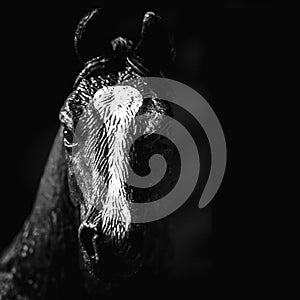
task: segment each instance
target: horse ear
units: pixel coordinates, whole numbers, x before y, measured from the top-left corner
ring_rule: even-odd
[[[79,59],[84,63],[93,58],[99,56],[109,56],[112,51],[112,47],[109,38],[103,30],[99,44],[99,32],[101,28],[105,28],[103,22],[105,22],[103,15],[101,19],[101,12],[100,8],[97,8],[85,14],[79,22],[76,29],[74,39],[74,45],[75,51]]]
[[[136,48],[136,52],[139,57],[143,59],[146,67],[151,71],[158,71],[163,70],[169,66],[175,56],[175,50],[171,38],[168,33],[164,23],[160,17],[156,15],[152,12],[147,12],[144,16],[142,27],[140,40]]]

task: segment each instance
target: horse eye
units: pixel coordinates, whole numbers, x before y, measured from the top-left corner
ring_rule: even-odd
[[[66,127],[65,127],[63,132],[64,136],[64,143],[67,148],[70,148],[76,145],[77,144],[73,143],[73,132],[69,129]]]

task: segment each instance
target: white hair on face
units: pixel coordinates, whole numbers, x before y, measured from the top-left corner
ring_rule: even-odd
[[[94,97],[94,107],[99,113],[101,118],[106,126],[109,149],[108,158],[108,170],[109,174],[107,195],[106,195],[102,210],[102,230],[105,232],[113,230],[113,235],[119,237],[127,231],[131,221],[131,217],[127,199],[127,195],[124,184],[126,181],[128,174],[127,170],[129,162],[128,161],[127,148],[130,128],[134,127],[135,116],[143,103],[143,97],[137,89],[129,86],[116,86],[114,87],[107,87],[98,91]]]
[[[82,220],[86,220],[92,227],[100,223],[102,227],[102,232],[111,237],[121,240],[128,231],[131,221],[130,204],[132,200],[129,192],[125,190],[130,166],[129,161],[129,152],[135,133],[140,131],[144,134],[150,134],[155,131],[163,113],[153,94],[151,96],[155,109],[150,109],[140,117],[136,117],[143,103],[143,97],[137,88],[127,85],[101,87],[97,90],[79,121],[75,134],[79,146],[72,156],[73,166],[72,170],[77,176],[77,182],[84,199],[81,214]]]
[[[83,194],[85,210],[81,212],[84,220],[96,207],[101,213],[96,215],[90,222],[96,224],[101,217],[102,230],[105,234],[118,239],[122,238],[127,232],[131,222],[131,216],[129,206],[129,196],[125,189],[125,184],[127,179],[129,159],[128,154],[131,134],[130,133],[135,126],[135,117],[143,103],[143,97],[137,89],[129,86],[110,86],[101,88],[97,91],[80,120],[80,130],[79,134],[82,138],[81,145],[78,152],[73,154],[73,170],[77,174],[78,184]]]

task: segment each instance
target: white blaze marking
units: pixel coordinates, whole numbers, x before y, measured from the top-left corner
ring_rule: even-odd
[[[140,92],[135,88],[128,86],[115,86],[113,87],[106,87],[96,92],[93,101],[94,108],[99,112],[99,116],[105,125],[107,132],[107,139],[109,147],[108,162],[108,171],[109,175],[107,195],[103,204],[102,213],[102,228],[105,233],[108,229],[115,236],[120,237],[126,232],[131,222],[131,217],[124,184],[128,175],[128,154],[127,147],[129,143],[128,139],[130,138],[129,131],[134,128],[135,116],[139,109],[143,103],[143,98]]]

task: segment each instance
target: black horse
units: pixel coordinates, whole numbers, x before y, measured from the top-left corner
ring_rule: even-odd
[[[123,219],[117,218],[106,208],[111,204],[104,195],[98,204],[92,198],[93,191],[99,191],[104,186],[109,188],[112,183],[109,179],[114,171],[113,166],[116,160],[110,160],[116,146],[116,139],[112,138],[116,132],[113,123],[106,122],[98,137],[103,142],[92,150],[97,151],[100,164],[94,164],[97,175],[96,179],[82,173],[79,179],[75,174],[80,168],[80,161],[76,161],[72,155],[74,131],[80,116],[97,91],[112,86],[121,81],[147,76],[162,76],[164,70],[172,60],[174,52],[172,44],[160,17],[149,12],[144,15],[140,41],[135,47],[131,41],[120,37],[103,46],[103,53],[96,58],[88,59],[76,80],[72,91],[61,110],[60,114],[61,126],[55,139],[39,188],[33,210],[20,232],[0,259],[0,299],[93,299],[98,296],[102,296],[115,286],[125,285],[130,286],[130,282],[139,276],[154,276],[168,265],[169,251],[167,228],[159,222],[148,224],[131,224],[130,219],[130,210],[126,203],[131,194],[130,201],[143,202],[153,198],[150,193],[132,193],[128,187],[120,188],[121,194],[113,200],[115,205],[121,205]],[[85,35],[94,19],[101,17],[100,10],[95,9],[84,16],[78,25],[75,35],[75,49],[81,60],[85,62],[84,43]],[[138,113],[148,111],[150,116],[153,111],[161,115],[168,109],[148,99],[144,101]],[[146,151],[152,151],[157,145],[157,137],[153,137],[143,146],[136,146],[136,152],[140,151],[139,157]],[[136,171],[141,171],[144,165],[136,163]]]

